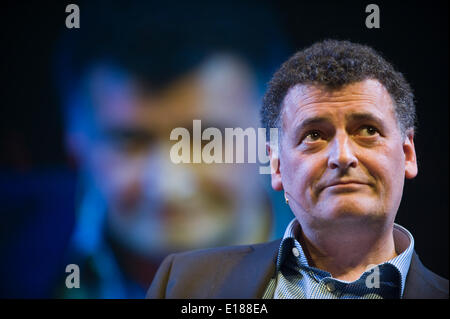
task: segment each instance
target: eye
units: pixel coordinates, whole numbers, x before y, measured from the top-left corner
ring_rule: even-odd
[[[368,136],[366,137],[374,136],[378,134],[380,134],[379,133],[378,129],[372,126],[364,126],[359,130],[359,134],[362,136]]]
[[[320,131],[314,130],[307,132],[307,133],[302,140],[302,141],[309,142],[313,142],[318,140],[322,138],[322,135]]]
[[[145,132],[133,131],[112,131],[107,133],[107,139],[109,143],[122,152],[131,153],[138,153],[144,151],[150,147],[153,141],[153,136],[149,133]]]

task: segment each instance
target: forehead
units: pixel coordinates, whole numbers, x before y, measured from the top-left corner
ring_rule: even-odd
[[[184,126],[196,118],[213,125],[236,126],[251,125],[256,124],[257,114],[254,83],[249,68],[228,56],[217,56],[209,59],[195,70],[174,80],[165,88],[156,92],[147,91],[139,86],[130,75],[121,70],[102,66],[93,70],[89,76],[88,86],[99,121],[103,122],[107,125],[122,125],[152,127],[156,129],[169,129],[179,126]]]
[[[296,85],[289,90],[283,102],[282,121],[283,127],[287,128],[295,122],[302,121],[305,119],[318,116],[338,119],[342,119],[353,113],[364,113],[371,114],[384,121],[396,123],[393,103],[389,94],[383,85],[375,80],[369,79],[363,81],[350,84],[335,90],[331,90],[316,86],[306,85]]]

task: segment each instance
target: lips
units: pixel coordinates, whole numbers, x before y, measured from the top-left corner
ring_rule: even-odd
[[[355,184],[367,185],[367,183],[365,183],[358,181],[351,180],[349,181],[339,181],[333,182],[327,185],[326,187],[329,187],[338,185]]]
[[[320,191],[321,190],[331,187],[338,187],[340,186],[345,187],[345,185],[348,185],[349,187],[359,185],[369,185],[368,183],[356,180],[334,180],[330,182],[325,184],[324,186],[320,187]]]

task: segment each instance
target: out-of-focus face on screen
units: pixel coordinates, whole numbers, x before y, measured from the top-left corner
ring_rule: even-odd
[[[84,110],[79,122],[67,135],[70,147],[78,158],[80,166],[98,190],[106,205],[106,223],[108,231],[114,238],[132,250],[148,256],[156,256],[170,252],[210,246],[257,242],[267,240],[271,221],[270,210],[256,164],[173,164],[170,158],[170,149],[177,141],[170,140],[170,132],[177,127],[184,127],[192,133],[193,119],[201,120],[202,130],[211,127],[219,128],[223,133],[225,127],[257,127],[258,112],[256,82],[250,69],[237,58],[230,55],[215,55],[193,70],[176,79],[162,89],[156,91],[146,88],[130,74],[111,64],[95,64],[87,73],[75,102]]]

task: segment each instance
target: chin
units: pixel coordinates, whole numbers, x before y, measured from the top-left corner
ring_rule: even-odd
[[[365,199],[360,197],[358,198],[338,198],[333,200],[329,200],[325,203],[319,206],[320,215],[324,218],[330,219],[343,218],[347,218],[356,217],[356,218],[373,216],[380,215],[377,213],[379,210],[378,203],[371,200]]]

